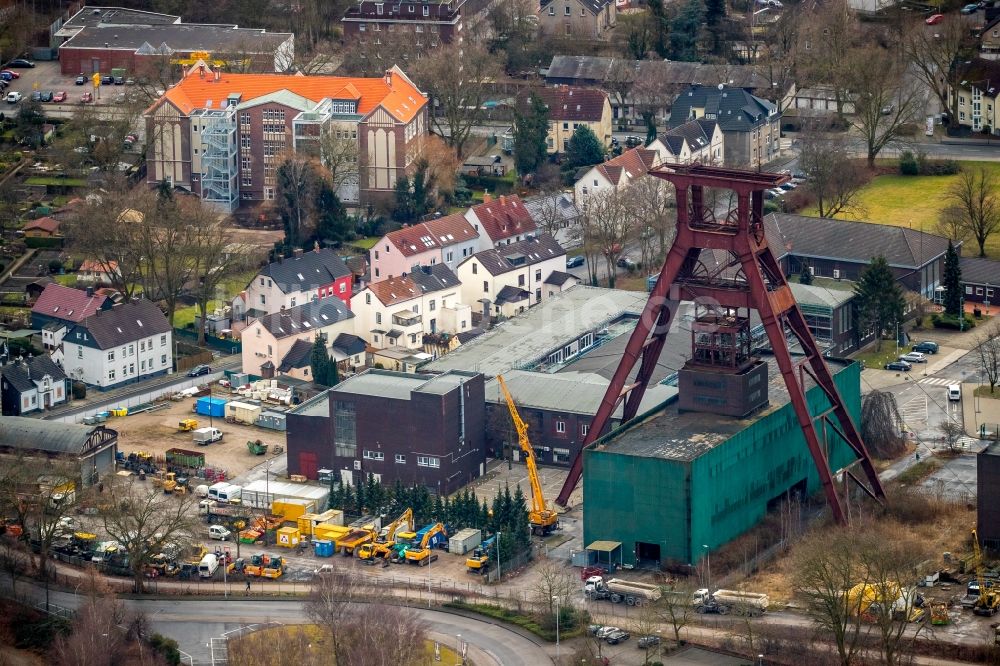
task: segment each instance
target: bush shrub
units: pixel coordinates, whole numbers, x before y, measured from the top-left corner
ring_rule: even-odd
[[[28,237],[23,240],[28,248],[41,248],[45,249],[60,248],[63,246],[64,239],[60,237]]]
[[[934,328],[954,330],[968,330],[974,328],[976,324],[974,318],[967,314],[964,315],[964,324],[961,324],[959,317],[943,313],[932,315],[931,322]]]
[[[513,185],[511,181],[507,179],[499,177],[487,175],[462,175],[468,187],[476,189],[483,189],[488,191],[492,194],[501,195],[510,194],[513,190]]]
[[[919,152],[915,154],[911,151],[904,151],[901,155],[899,162],[900,174],[905,175],[920,175],[924,176],[953,175],[959,173],[961,168],[958,162],[953,160],[928,159],[926,155]]]
[[[48,264],[48,268],[50,273],[58,273],[62,270],[63,266],[62,262],[58,259],[52,259]]]
[[[154,632],[149,638],[149,645],[164,658],[170,666],[178,666],[181,662],[181,657],[177,641]]]
[[[919,174],[919,167],[915,155],[910,151],[904,151],[901,155],[899,162],[900,174],[906,176],[914,176]]]

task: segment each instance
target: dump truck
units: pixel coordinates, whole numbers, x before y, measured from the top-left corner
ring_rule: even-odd
[[[715,613],[725,615],[730,613],[753,616],[762,615],[767,609],[769,605],[769,599],[766,594],[760,593],[720,589],[711,595],[706,587],[695,591],[692,601],[697,613]]]
[[[336,547],[343,550],[344,557],[353,555],[356,548],[360,548],[364,544],[369,543],[374,540],[376,534],[373,530],[363,529],[352,529],[337,540]]]
[[[661,599],[662,594],[660,588],[656,585],[613,578],[606,581],[602,576],[593,576],[587,579],[584,590],[588,598],[592,600],[609,600],[613,603],[625,603],[631,606],[638,606]]]

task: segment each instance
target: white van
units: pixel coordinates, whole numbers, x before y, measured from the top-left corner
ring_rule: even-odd
[[[947,386],[948,401],[959,401],[962,399],[961,386],[956,384]]]
[[[209,535],[211,539],[226,541],[231,534],[230,530],[221,525],[212,525],[209,529]]]
[[[234,503],[239,501],[241,496],[242,487],[238,485],[227,484],[227,487],[218,490],[217,493],[218,501],[226,503]]]
[[[211,499],[218,499],[219,490],[223,490],[232,484],[225,482],[219,482],[209,487],[207,493],[207,497]]]
[[[204,484],[196,486],[194,493],[197,497],[204,498],[208,496],[209,486]]]
[[[214,553],[207,553],[202,559],[199,565],[198,571],[201,578],[212,578],[219,566],[218,559]]]

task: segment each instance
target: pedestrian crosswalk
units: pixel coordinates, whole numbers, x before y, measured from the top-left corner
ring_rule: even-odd
[[[899,406],[899,412],[904,422],[911,428],[917,423],[925,423],[927,420],[927,400],[926,396],[917,396]]]
[[[975,445],[978,445],[982,442],[979,439],[968,436],[961,436],[956,442],[956,448],[970,448]]]
[[[945,386],[956,383],[954,379],[929,377],[921,379],[917,382],[920,384],[935,386]]]

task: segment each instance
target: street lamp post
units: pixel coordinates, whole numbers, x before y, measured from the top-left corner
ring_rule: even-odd
[[[497,579],[498,585],[502,579],[500,547],[501,543],[501,533],[499,530],[496,534],[496,542],[497,564]]]
[[[709,594],[711,594],[711,577],[710,556],[710,552],[709,547],[706,543],[701,546],[706,550],[707,579],[707,586],[709,589]]]
[[[461,634],[459,633],[457,636],[456,648],[458,657],[458,662],[460,665],[464,664],[464,660],[463,655]]]
[[[555,603],[556,611],[556,643],[557,659],[557,663],[560,663],[560,633],[559,614],[560,616],[559,597],[557,596],[553,596],[552,599]]]

